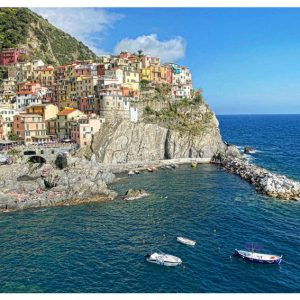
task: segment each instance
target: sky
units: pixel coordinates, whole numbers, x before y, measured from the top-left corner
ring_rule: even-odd
[[[163,62],[175,62],[191,68],[193,78],[193,84],[195,88],[201,88],[205,99],[216,114],[300,114],[300,8],[34,8],[33,10],[41,15],[54,25],[80,40],[88,46],[97,54],[117,53],[123,50],[136,51],[141,49],[147,54],[160,56]]]

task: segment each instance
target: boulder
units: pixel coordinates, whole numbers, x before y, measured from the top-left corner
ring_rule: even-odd
[[[244,153],[246,154],[253,153],[254,149],[251,147],[244,147]]]
[[[126,195],[122,198],[125,200],[132,200],[137,199],[148,196],[150,194],[146,193],[143,189],[130,189],[124,194]]]
[[[59,153],[56,158],[55,163],[56,167],[60,169],[63,169],[67,167],[68,165],[68,163],[67,154],[63,153]]]

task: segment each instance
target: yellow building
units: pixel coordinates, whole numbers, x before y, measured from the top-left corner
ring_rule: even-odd
[[[143,80],[151,81],[157,83],[167,83],[167,68],[160,66],[152,65],[146,68],[142,68],[140,74],[140,79]]]
[[[128,67],[123,67],[123,86],[126,87],[130,88],[135,91],[137,91],[139,90],[140,72],[134,68]]]
[[[51,87],[53,84],[55,79],[54,76],[54,67],[50,65],[46,67],[40,67],[35,70],[34,69],[35,76],[35,80],[39,82],[41,85],[42,86],[47,87]]]
[[[140,80],[152,81],[151,80],[151,72],[150,68],[142,68],[140,72]]]
[[[56,92],[57,100],[59,108],[62,108],[68,106],[68,80],[64,79],[60,79],[57,83],[56,88]]]
[[[52,118],[56,117],[58,113],[58,108],[56,105],[50,104],[39,104],[35,105],[32,105],[27,108],[27,113],[32,114],[38,114],[42,116],[45,121]]]

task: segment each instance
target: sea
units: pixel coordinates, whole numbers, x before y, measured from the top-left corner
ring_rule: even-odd
[[[226,172],[217,166],[204,164],[192,169],[189,164],[170,170],[159,170],[153,173],[146,172],[129,177],[120,173],[118,182],[109,186],[120,194],[115,201],[76,206],[36,209],[0,214],[0,293],[20,292],[69,293],[235,293],[300,293],[300,202],[274,199],[258,194],[253,187],[235,175]],[[247,156],[251,162],[300,181],[300,115],[227,115],[218,116],[221,134],[226,141],[240,147],[251,146],[256,152]],[[246,249],[250,244],[265,253],[284,255],[281,265],[265,265],[246,262],[232,255],[235,249]],[[167,267],[149,263],[144,258],[145,254],[160,251],[180,257],[184,263],[180,266]],[[121,196],[130,188],[142,188],[151,194],[147,198],[131,201],[123,201]],[[189,237],[197,242],[193,248],[176,242],[177,236]]]

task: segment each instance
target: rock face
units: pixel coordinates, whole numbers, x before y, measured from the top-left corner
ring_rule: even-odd
[[[39,207],[76,204],[94,201],[100,201],[113,199],[118,195],[107,188],[107,184],[112,182],[115,179],[113,174],[102,169],[99,165],[93,162],[78,158],[68,157],[68,166],[62,170],[55,167],[49,164],[45,164],[39,168],[33,168],[28,164],[14,164],[10,166],[2,166],[0,170],[0,210],[18,210],[33,207]],[[16,177],[22,179],[17,182]]]
[[[225,151],[226,145],[223,143],[220,135],[216,118],[214,117],[212,124],[199,134],[195,134],[165,127],[159,124],[142,122],[133,123],[128,120],[124,120],[111,124],[105,124],[99,132],[95,136],[94,141],[90,147],[82,148],[77,155],[87,157],[89,160],[94,155],[97,161],[108,164],[121,164],[135,162],[144,162],[164,159],[197,157],[204,158],[212,158],[216,153]]]
[[[268,196],[289,200],[300,200],[300,183],[287,178],[286,176],[278,175],[270,172],[265,169],[249,163],[244,159],[238,158],[230,155],[228,156],[220,156],[213,161],[222,165],[224,169],[239,176],[243,179],[247,181],[255,186],[257,191]]]

